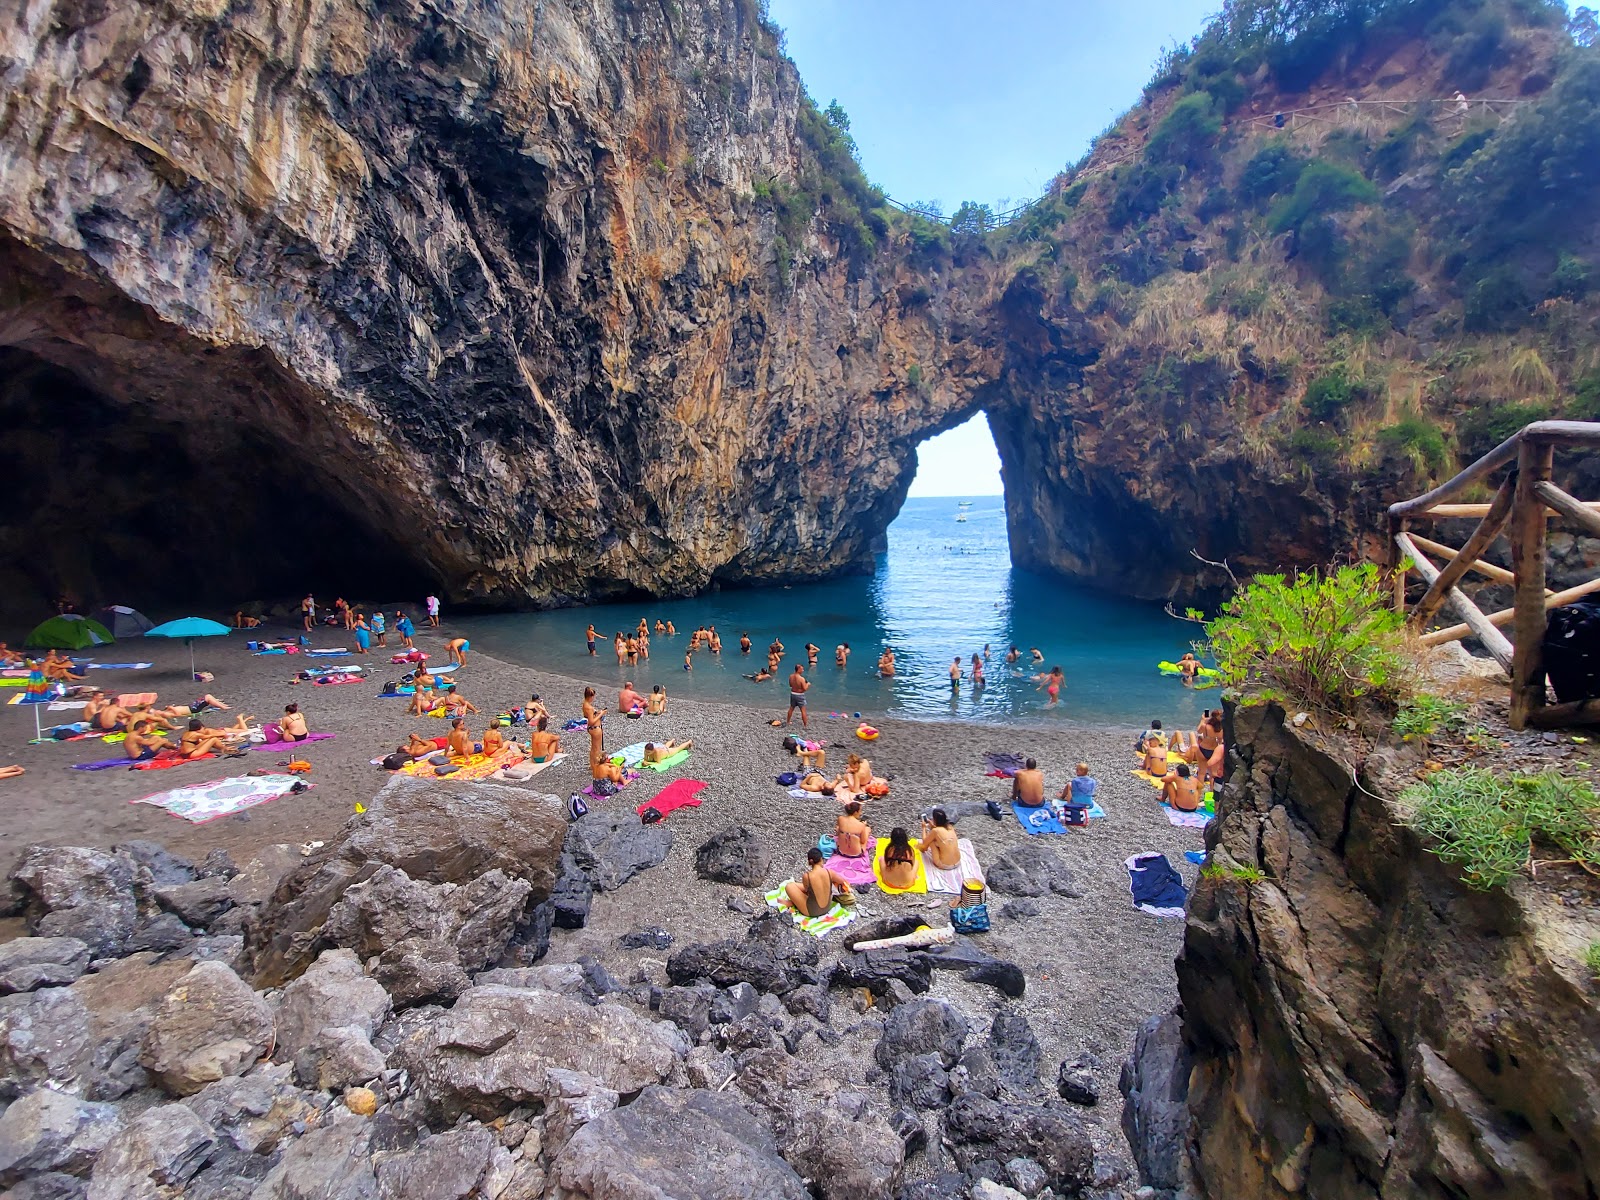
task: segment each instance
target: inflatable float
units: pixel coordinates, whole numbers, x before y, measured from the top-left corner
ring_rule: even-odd
[[[1169,675],[1181,675],[1182,671],[1180,666],[1176,663],[1168,661],[1162,661],[1157,664],[1157,668],[1161,673]],[[1196,676],[1202,678],[1215,678],[1219,672],[1214,668],[1203,666],[1197,667]]]
[[[879,730],[864,723],[859,725],[856,731],[856,736],[862,740],[869,741],[876,739],[879,735]]]

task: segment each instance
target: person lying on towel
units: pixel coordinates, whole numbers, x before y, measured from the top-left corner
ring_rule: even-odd
[[[435,740],[423,738],[414,732],[410,732],[405,743],[398,747],[396,752],[413,758],[425,757],[438,751],[441,747]]]
[[[784,884],[785,906],[808,918],[823,916],[831,909],[835,895],[854,898],[854,892],[847,880],[825,867],[822,852],[814,846],[807,851],[807,869],[798,881],[790,881]]]
[[[868,857],[876,844],[870,826],[861,820],[862,804],[857,801],[849,801],[837,819],[834,835],[837,853],[841,856],[856,859]]]
[[[692,740],[677,741],[673,739],[660,742],[647,743],[644,750],[643,761],[647,763],[659,763],[672,757],[680,751],[692,748]]]

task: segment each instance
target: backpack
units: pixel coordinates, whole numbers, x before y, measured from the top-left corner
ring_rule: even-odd
[[[776,783],[781,786],[788,787],[796,786],[799,782],[799,776],[793,772],[785,772],[776,776]]]
[[[567,814],[569,821],[578,819],[586,815],[589,810],[586,802],[580,793],[574,792],[569,797],[567,804]]]
[[[382,768],[389,771],[396,771],[402,768],[411,760],[409,755],[397,752],[387,755],[382,761]]]
[[[997,821],[1002,820],[1002,810],[999,801],[991,799],[986,802],[985,808],[989,816]]]
[[[640,815],[642,823],[648,825],[658,823],[664,819],[664,815],[659,809],[653,807],[647,807],[641,811]]]

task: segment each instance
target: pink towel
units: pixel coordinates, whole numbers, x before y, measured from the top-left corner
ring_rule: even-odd
[[[680,779],[672,782],[663,789],[651,800],[638,806],[636,811],[642,814],[646,808],[654,808],[664,816],[681,807],[690,806],[698,806],[702,803],[696,794],[708,786],[705,782],[691,779]]]
[[[853,886],[863,886],[872,884],[876,881],[873,872],[873,854],[865,853],[857,857],[852,857],[836,854],[829,858],[825,864],[828,869],[838,874]]]
[[[333,739],[336,735],[332,733],[310,733],[306,738],[295,741],[284,740],[275,724],[270,724],[264,727],[267,743],[250,746],[251,750],[272,752],[305,745],[309,743]]]

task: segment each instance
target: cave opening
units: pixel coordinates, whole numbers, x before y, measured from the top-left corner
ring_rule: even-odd
[[[1006,512],[1004,474],[1001,459],[987,413],[981,409],[924,439],[916,448],[916,470],[907,491],[905,502],[894,518],[921,521],[943,518],[957,525],[972,525],[971,534],[982,530],[986,537],[1003,537],[1008,558],[1011,550]]]
[[[6,441],[11,502],[0,515],[0,620],[19,625],[43,619],[62,598],[83,612],[110,603],[128,603],[157,616],[199,611],[219,615],[291,600],[307,589],[339,589],[375,599],[414,594],[429,580],[396,536],[383,530],[377,498],[365,513],[325,484],[325,476],[266,426],[242,422],[228,406],[204,404],[204,388],[194,383],[201,403],[177,405],[113,394],[129,381],[126,367],[85,359],[69,368],[18,345],[0,346],[0,426]]]

